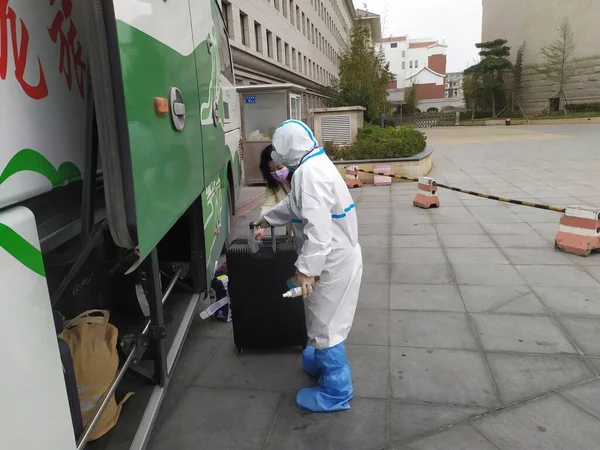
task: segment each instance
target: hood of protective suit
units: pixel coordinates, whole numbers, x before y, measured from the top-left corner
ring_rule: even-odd
[[[318,144],[313,134],[306,124],[296,120],[289,120],[282,123],[276,130],[272,138],[272,142],[274,149],[273,159],[292,169],[298,168],[305,156],[318,147]]]

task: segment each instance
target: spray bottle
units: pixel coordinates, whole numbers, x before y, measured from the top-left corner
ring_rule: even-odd
[[[296,287],[283,294],[283,298],[295,298],[299,297],[303,295],[301,287]]]

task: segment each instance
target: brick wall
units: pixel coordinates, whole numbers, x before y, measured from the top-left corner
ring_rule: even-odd
[[[418,100],[434,99],[438,99],[445,98],[445,85],[437,85],[434,83],[430,84],[416,84],[417,96]]]
[[[429,56],[428,61],[428,66],[431,70],[441,74],[446,74],[446,69],[447,59],[446,55],[442,54],[438,54]]]

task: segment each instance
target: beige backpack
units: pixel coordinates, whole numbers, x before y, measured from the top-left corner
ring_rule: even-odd
[[[71,352],[84,426],[88,424],[92,419],[101,399],[117,375],[119,360],[117,345],[118,331],[116,327],[109,323],[110,313],[105,310],[89,310],[67,322],[64,331],[58,336],[68,343]],[[113,396],[91,434],[90,440],[98,439],[109,431],[117,423],[123,403],[134,393],[128,393],[119,405]]]

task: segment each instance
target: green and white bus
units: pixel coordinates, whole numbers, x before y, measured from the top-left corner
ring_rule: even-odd
[[[60,323],[90,309],[108,310],[119,334],[120,367],[108,393],[135,390],[138,404],[143,400],[137,430],[129,449],[145,449],[158,411],[199,302],[205,298],[228,236],[242,177],[239,106],[227,31],[217,0],[0,0],[0,305],[0,351],[2,362],[0,378],[0,448],[14,450],[68,450],[88,448],[111,448],[100,439],[88,444],[96,423],[92,418],[77,429],[70,407],[57,340]]]

